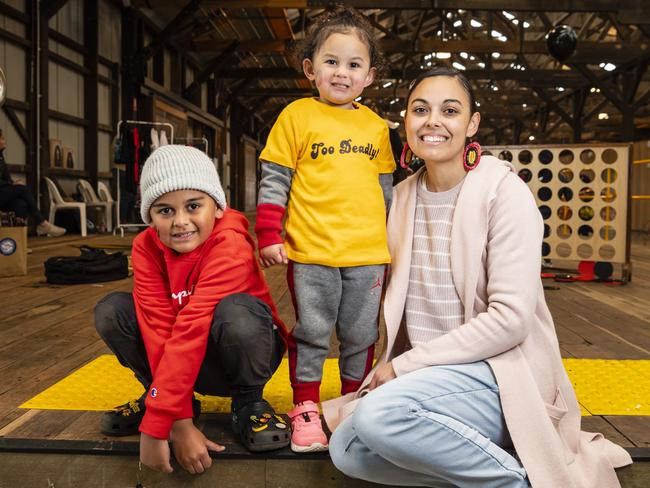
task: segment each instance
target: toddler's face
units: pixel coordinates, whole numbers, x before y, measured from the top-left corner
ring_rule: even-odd
[[[163,195],[154,202],[150,210],[151,222],[163,244],[179,253],[187,253],[192,251],[202,244],[210,235],[214,226],[215,218],[223,217],[223,210],[218,207],[213,199],[206,193],[196,190],[177,190]]]
[[[352,102],[362,93],[364,88],[368,86],[374,81],[375,69],[370,67],[370,55],[368,47],[354,32],[347,34],[333,33],[324,41],[314,56],[313,60],[307,59],[303,60],[303,69],[308,79],[314,82],[319,93],[320,100],[328,104],[348,109],[353,108]]]

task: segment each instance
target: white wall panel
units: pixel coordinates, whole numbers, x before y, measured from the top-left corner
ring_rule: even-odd
[[[26,51],[12,43],[7,41],[0,41],[0,64],[5,74],[7,81],[7,97],[15,100],[26,101]]]
[[[108,67],[101,63],[98,63],[98,74],[105,77],[112,78],[112,70]]]
[[[110,86],[100,82],[98,85],[98,122],[102,124],[111,125],[111,116],[110,112],[111,106],[111,95]]]
[[[84,81],[83,76],[62,66],[50,60],[49,65],[49,108],[53,110],[62,112],[71,115],[82,118],[84,117],[84,102],[83,98],[84,90]]]
[[[165,48],[163,58],[163,65],[164,69],[163,71],[164,77],[164,81],[163,85],[166,89],[171,90],[171,80],[172,76],[171,69],[172,69],[171,64],[171,58],[172,54],[169,50]]]
[[[120,62],[121,56],[121,15],[119,9],[106,0],[99,0],[99,47],[98,45],[99,54],[109,59],[114,62]]]
[[[69,0],[57,13],[49,22],[49,27],[66,36],[82,44],[84,43],[83,33],[84,27],[83,0]]]
[[[153,80],[153,56],[152,58],[151,56],[147,62],[146,77],[150,79],[151,80]],[[147,46],[152,42],[152,36],[146,32],[145,32],[143,36],[144,40],[144,45]]]
[[[26,12],[26,0],[3,0],[3,4],[4,3],[11,7],[24,13]]]
[[[0,16],[0,27],[16,35],[25,38],[26,27],[23,23],[6,16]]]
[[[74,50],[67,47],[49,38],[49,50],[66,58],[82,66],[83,66],[84,62],[83,55]]]
[[[111,147],[112,139],[110,134],[103,132],[98,132],[98,148],[97,152],[98,166],[98,172],[110,172],[111,152]]]
[[[0,126],[6,139],[7,147],[4,152],[5,159],[8,164],[22,165],[26,164],[26,149],[25,145],[15,129],[7,117],[4,111],[0,110]],[[25,116],[18,111],[16,111],[24,126]]]

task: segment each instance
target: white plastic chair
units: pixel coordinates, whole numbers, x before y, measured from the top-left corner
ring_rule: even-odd
[[[86,212],[86,203],[80,202],[66,202],[63,198],[54,182],[49,177],[44,177],[48,190],[50,208],[49,215],[49,222],[54,223],[56,211],[60,209],[78,209],[80,214],[80,224],[82,237],[87,237]]]
[[[107,203],[111,210],[111,215],[117,211],[116,201],[112,197],[110,188],[106,183],[102,181],[98,181],[97,189],[100,200]],[[115,222],[118,220],[114,220]],[[117,216],[114,217],[117,218]]]
[[[103,212],[107,230],[108,232],[112,232],[112,206],[107,202],[100,199],[95,192],[91,184],[86,179],[78,179],[78,188],[87,207],[94,207]]]

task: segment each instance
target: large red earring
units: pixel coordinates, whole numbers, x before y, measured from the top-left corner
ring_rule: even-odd
[[[468,172],[475,168],[479,164],[481,156],[481,148],[479,142],[470,142],[465,148],[463,156],[463,166],[466,172]]]
[[[413,159],[413,153],[410,148],[407,142],[406,142],[403,147],[402,153],[400,159],[400,166],[405,169],[408,168],[411,163]]]

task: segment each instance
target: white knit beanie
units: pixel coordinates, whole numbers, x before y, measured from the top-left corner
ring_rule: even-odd
[[[149,212],[152,205],[158,198],[167,193],[178,190],[198,190],[204,192],[213,198],[220,209],[225,210],[226,206],[225,195],[215,166],[210,158],[204,153],[196,148],[180,145],[164,145],[154,151],[146,160],[140,179],[141,202],[140,211],[143,221],[148,224],[151,222]]]

